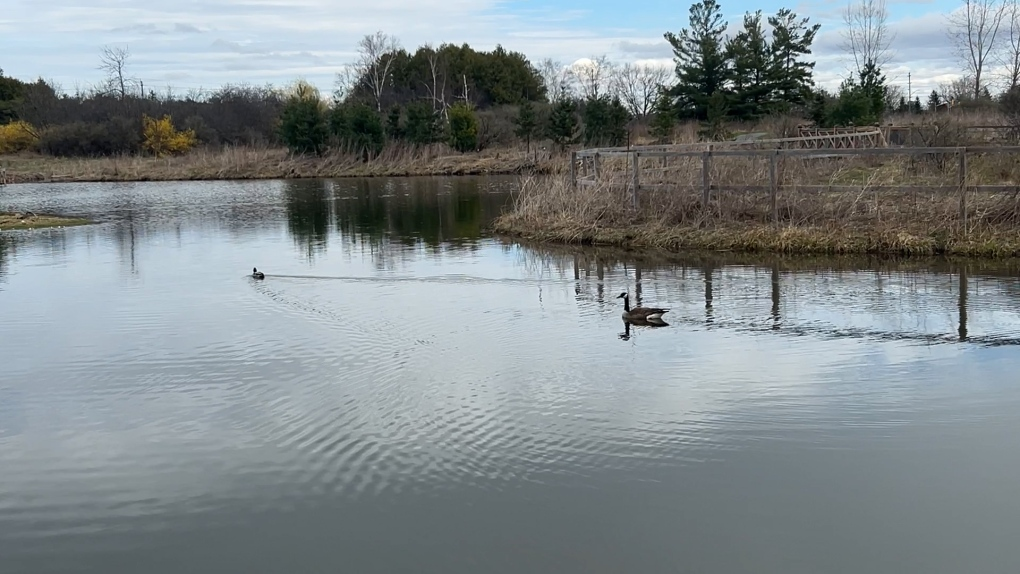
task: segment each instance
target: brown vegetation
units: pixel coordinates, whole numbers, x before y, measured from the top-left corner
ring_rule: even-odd
[[[30,212],[24,213],[0,213],[0,230],[32,229],[50,227],[58,227],[80,225],[91,223],[87,219],[41,214],[37,214]]]
[[[540,151],[526,154],[523,148],[493,148],[474,153],[459,154],[451,151],[444,145],[438,144],[417,149],[401,145],[389,146],[378,156],[365,163],[358,155],[335,152],[320,157],[295,155],[282,148],[230,146],[219,149],[199,149],[180,156],[160,158],[138,155],[92,158],[58,158],[36,154],[0,156],[0,163],[7,164],[9,182],[52,181],[145,181],[312,178],[391,176],[478,175],[530,173],[550,173],[556,165],[563,165],[563,160],[554,161],[548,153]]]
[[[787,157],[779,160],[777,177],[779,190],[773,207],[770,191],[770,164],[768,157],[713,157],[710,170],[712,188],[708,205],[703,205],[701,158],[670,158],[664,166],[662,159],[650,157],[641,159],[639,201],[635,208],[629,157],[602,157],[599,182],[574,188],[568,176],[524,179],[511,208],[494,223],[495,231],[516,237],[544,241],[665,249],[670,251],[715,250],[791,253],[834,253],[926,255],[941,254],[1000,257],[1020,255],[1020,166],[1016,153],[970,154],[967,166],[966,226],[961,218],[959,163],[955,154],[930,154],[913,158],[901,155],[862,157]],[[929,146],[955,146],[979,143],[956,120],[928,120],[937,123],[939,137]],[[986,185],[1010,187],[1014,190],[976,191],[972,187]],[[770,133],[780,135],[783,130],[773,128]]]

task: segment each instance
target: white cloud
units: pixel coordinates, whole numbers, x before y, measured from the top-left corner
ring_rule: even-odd
[[[604,54],[613,60],[671,65],[672,51],[662,34],[668,29],[676,32],[684,23],[682,17],[663,24],[661,29],[638,29],[627,21],[626,12],[613,19],[612,28],[597,25],[603,15],[545,4],[522,9],[498,0],[425,0],[413,3],[385,0],[365,3],[348,0],[212,0],[201,4],[161,5],[135,0],[113,3],[94,0],[88,4],[64,0],[35,5],[22,0],[9,7],[0,23],[6,50],[20,57],[3,62],[6,73],[26,79],[48,77],[66,86],[100,80],[99,53],[104,44],[128,45],[131,52],[131,70],[149,86],[171,85],[184,89],[240,82],[285,84],[302,75],[324,91],[332,90],[335,71],[354,58],[358,39],[379,29],[398,37],[409,50],[425,42],[467,43],[479,49],[492,49],[497,43],[537,61],[549,56],[564,63]],[[906,17],[892,23],[896,58],[886,71],[891,82],[905,86],[909,70],[916,91],[926,92],[959,74],[959,67],[948,48],[943,14],[931,13]],[[838,28],[843,3],[836,0],[798,7],[800,13],[824,24],[814,50],[818,82],[826,88],[836,88],[846,72]],[[730,29],[738,27],[740,18],[734,11]]]

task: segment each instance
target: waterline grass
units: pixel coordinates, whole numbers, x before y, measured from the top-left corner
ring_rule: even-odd
[[[1020,256],[1020,198],[1018,193],[974,193],[967,199],[968,225],[965,232],[959,218],[960,202],[957,188],[951,186],[918,196],[917,191],[873,193],[866,181],[855,191],[811,192],[783,191],[774,213],[767,194],[755,194],[744,191],[714,191],[709,206],[703,206],[701,188],[680,185],[667,190],[641,191],[637,207],[633,207],[631,191],[610,181],[574,187],[568,177],[558,175],[547,177],[524,177],[511,205],[491,226],[496,233],[525,240],[560,243],[658,249],[672,252],[695,251],[727,251],[752,253],[946,255],[999,258]],[[748,176],[748,169],[740,170],[742,180]]]
[[[29,213],[0,213],[0,231],[13,230],[33,229],[55,227],[63,227],[83,225],[91,223],[88,219],[44,214]]]
[[[528,153],[522,148],[497,148],[462,154],[450,151],[446,145],[436,145],[417,148],[401,145],[388,146],[376,157],[366,162],[357,154],[332,152],[322,156],[304,156],[292,154],[283,148],[231,146],[215,149],[197,149],[181,156],[161,158],[146,156],[122,156],[95,158],[59,158],[32,153],[0,156],[0,165],[6,165],[9,183],[63,181],[90,182],[119,181],[162,181],[374,177],[527,174],[547,174],[563,164],[562,160],[554,161],[547,152]]]

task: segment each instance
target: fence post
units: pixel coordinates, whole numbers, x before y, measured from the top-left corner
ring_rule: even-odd
[[[596,152],[594,155],[593,162],[594,178],[596,182],[600,179],[600,153]]]
[[[572,150],[570,157],[570,175],[571,185],[572,189],[576,189],[577,185],[577,154],[576,150]]]
[[[632,206],[637,210],[639,198],[638,195],[640,183],[640,165],[639,152],[635,151],[633,153],[633,179],[632,202]]]
[[[770,198],[772,217],[773,223],[778,226],[779,222],[778,205],[778,179],[777,175],[778,151],[775,151],[770,157],[769,173],[770,177]]]
[[[711,160],[711,145],[708,150],[702,152],[702,207],[707,210],[710,197],[710,192],[711,180],[710,176]]]
[[[958,169],[960,200],[960,219],[962,231],[964,237],[968,236],[967,211],[967,161],[966,148],[959,148],[958,155],[959,165]]]

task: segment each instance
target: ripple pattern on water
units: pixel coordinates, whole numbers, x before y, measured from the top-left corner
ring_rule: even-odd
[[[1009,547],[993,541],[1010,530],[1017,455],[1014,413],[1020,404],[1013,347],[1020,338],[1017,278],[961,269],[786,268],[791,264],[697,261],[658,264],[512,245],[473,235],[473,214],[493,207],[448,183],[400,181],[366,192],[359,182],[221,183],[199,191],[180,184],[16,190],[11,201],[107,214],[101,226],[23,237],[1,266],[0,303],[19,320],[0,322],[0,469],[0,556],[13,557],[16,572],[114,571],[111,555],[169,572],[153,555],[190,571],[210,570],[200,556],[223,554],[235,535],[260,542],[236,554],[262,564],[285,556],[298,570],[321,571],[323,564],[451,571],[449,555],[485,571],[548,571],[564,547],[578,550],[594,562],[586,571],[664,571],[664,564],[704,564],[704,570],[739,571],[747,564],[712,546],[713,538],[731,541],[760,569],[778,571],[796,554],[783,536],[819,553],[817,571],[897,571],[870,551],[893,539],[949,562],[941,540],[956,540],[951,556],[1007,555]],[[671,307],[666,328],[623,325],[621,291],[638,303]],[[505,565],[485,562],[505,547],[497,538],[516,544]],[[939,513],[961,517],[927,535]],[[268,273],[262,282],[245,276],[253,264]],[[820,538],[853,540],[854,553]]]

